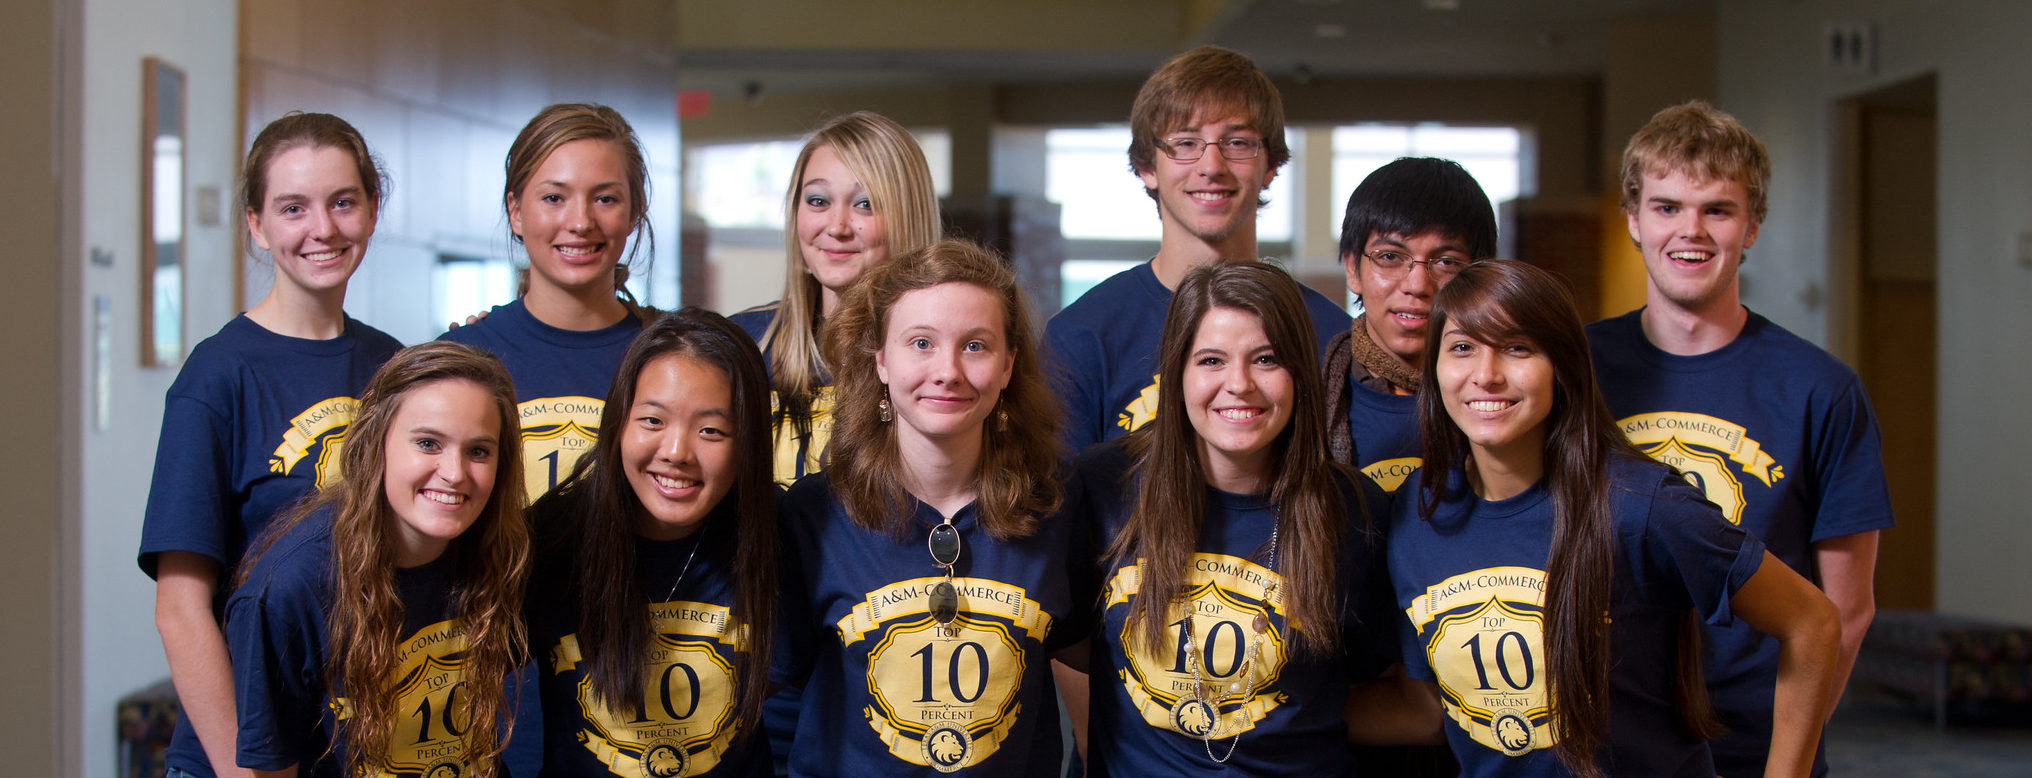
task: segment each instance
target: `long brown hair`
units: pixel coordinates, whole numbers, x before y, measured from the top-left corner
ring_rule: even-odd
[[[519,198],[538,168],[556,149],[572,141],[589,139],[610,142],[621,156],[626,167],[631,220],[630,235],[641,236],[631,243],[627,259],[615,265],[613,283],[616,293],[636,317],[644,320],[654,313],[641,307],[626,286],[642,244],[649,244],[654,257],[654,234],[649,218],[649,193],[646,157],[631,125],[613,108],[591,103],[563,103],[547,106],[525,125],[512,143],[505,159],[504,210],[508,201]],[[527,266],[520,271],[518,298],[528,288]],[[523,237],[511,231],[511,239],[519,245]]]
[[[243,571],[289,529],[324,508],[332,511],[333,592],[328,607],[326,678],[328,693],[346,692],[352,716],[341,721],[338,736],[347,746],[347,774],[386,768],[380,762],[400,717],[387,684],[396,665],[404,611],[395,583],[397,516],[385,497],[385,443],[400,406],[414,389],[439,381],[466,380],[483,387],[493,400],[499,424],[494,486],[474,524],[452,541],[445,553],[451,564],[451,607],[466,630],[464,673],[470,681],[465,698],[470,725],[462,736],[465,759],[482,778],[497,774],[496,763],[514,727],[502,680],[529,660],[521,612],[528,570],[529,536],[520,512],[525,499],[514,389],[505,369],[493,355],[458,343],[435,341],[400,350],[375,373],[362,396],[341,451],[343,480],[293,509],[270,532]]]
[[[1147,430],[1132,434],[1130,445],[1142,479],[1135,506],[1124,527],[1109,544],[1107,554],[1119,563],[1135,559],[1141,566],[1141,593],[1131,604],[1127,623],[1140,625],[1145,646],[1165,646],[1166,610],[1181,597],[1205,516],[1206,464],[1200,460],[1199,437],[1185,411],[1183,378],[1202,319],[1216,307],[1245,311],[1259,318],[1281,367],[1292,375],[1293,406],[1289,421],[1273,445],[1271,501],[1277,506],[1277,531],[1287,544],[1274,565],[1291,587],[1285,599],[1300,649],[1321,656],[1338,647],[1340,599],[1335,582],[1337,553],[1349,518],[1332,474],[1352,475],[1327,457],[1324,390],[1319,383],[1316,345],[1299,285],[1279,267],[1252,261],[1236,261],[1197,267],[1183,278],[1168,311],[1160,345],[1159,408]],[[1357,531],[1368,532],[1367,515],[1357,491]]]
[[[1554,749],[1561,763],[1580,776],[1601,776],[1595,757],[1606,742],[1609,726],[1610,639],[1607,621],[1614,565],[1609,471],[1615,461],[1649,461],[1618,429],[1596,382],[1589,346],[1569,287],[1550,272],[1518,261],[1489,260],[1471,264],[1435,295],[1423,368],[1426,390],[1418,395],[1420,432],[1425,452],[1417,505],[1421,518],[1430,520],[1455,473],[1464,471],[1471,455],[1465,434],[1452,422],[1437,387],[1436,368],[1444,333],[1456,328],[1492,347],[1523,343],[1546,356],[1554,371],[1554,397],[1543,447],[1544,475],[1554,518],[1543,612],[1551,714],[1560,739]],[[1690,617],[1681,623],[1677,697],[1684,725],[1703,738],[1719,732],[1700,673],[1694,624]]]
[[[936,242],[941,234],[939,206],[926,159],[916,140],[901,125],[876,113],[859,111],[830,120],[818,128],[800,151],[786,195],[785,212],[787,251],[785,286],[774,318],[760,340],[762,347],[770,353],[770,372],[779,400],[774,424],[789,423],[799,437],[809,437],[812,418],[811,405],[827,370],[819,345],[818,329],[822,293],[817,278],[810,274],[803,258],[797,224],[805,173],[812,155],[819,147],[830,147],[845,166],[864,184],[874,213],[881,217],[890,258],[912,252]]]
[[[904,467],[894,425],[880,420],[877,406],[887,391],[876,372],[876,354],[883,347],[891,306],[906,293],[947,283],[966,283],[991,291],[1002,304],[1008,344],[1014,363],[1009,385],[1001,392],[999,412],[1011,420],[1005,424],[992,419],[983,424],[982,454],[977,473],[980,523],[992,537],[1004,541],[1033,533],[1039,518],[1056,510],[1063,495],[1058,477],[1060,408],[1042,374],[1029,305],[1013,271],[994,253],[967,240],[947,239],[869,269],[843,297],[823,338],[824,351],[836,371],[837,390],[833,442],[826,455],[826,472],[853,522],[867,529],[901,535],[910,525],[911,497],[904,487]],[[844,442],[853,456],[839,456]]]
[[[638,581],[635,550],[636,522],[646,511],[625,474],[620,442],[633,407],[639,375],[652,360],[676,354],[723,370],[731,388],[735,486],[722,500],[733,500],[738,511],[727,515],[715,507],[706,520],[732,524],[717,531],[736,533],[735,559],[722,560],[735,578],[730,630],[744,627],[746,659],[737,672],[742,733],[756,731],[766,697],[777,595],[776,491],[771,476],[766,373],[756,346],[743,330],[718,314],[691,306],[656,319],[633,340],[625,354],[607,395],[594,452],[580,460],[569,479],[558,487],[560,496],[588,509],[570,517],[568,526],[541,528],[547,543],[557,538],[571,544],[576,573],[577,633],[594,693],[614,712],[630,711],[644,700],[643,669],[651,644],[648,614],[651,594]],[[695,533],[713,529],[703,524]]]

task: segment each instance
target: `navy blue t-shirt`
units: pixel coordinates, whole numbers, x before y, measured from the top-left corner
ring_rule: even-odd
[[[526,613],[531,649],[537,657],[543,713],[544,762],[540,776],[767,776],[771,770],[766,741],[741,730],[738,671],[747,661],[746,630],[730,618],[735,595],[731,580],[739,520],[732,499],[725,499],[692,536],[668,542],[635,537],[636,575],[653,600],[645,615],[651,620],[652,645],[645,658],[643,706],[617,714],[595,696],[584,651],[578,641],[582,599],[577,587],[576,534],[569,531],[590,510],[576,489],[553,492],[532,506],[527,515],[544,536],[532,572]]]
[[[1072,453],[1138,429],[1154,418],[1158,406],[1157,365],[1164,323],[1173,294],[1157,278],[1150,262],[1146,262],[1111,276],[1052,317],[1046,326],[1047,353],[1054,384],[1062,398],[1066,424],[1062,436]],[[1315,335],[1315,347],[1322,353],[1333,336],[1349,329],[1352,320],[1343,307],[1308,287],[1301,287]]]
[[[1268,594],[1269,583],[1282,581],[1266,554],[1277,514],[1267,495],[1240,495],[1206,488],[1206,509],[1196,552],[1185,580],[1193,626],[1190,652],[1180,631],[1187,604],[1174,604],[1162,617],[1172,624],[1166,646],[1144,647],[1142,628],[1127,621],[1131,604],[1138,595],[1140,564],[1102,562],[1101,614],[1092,645],[1087,756],[1088,776],[1206,774],[1331,776],[1353,773],[1343,713],[1350,683],[1368,680],[1395,660],[1395,620],[1382,567],[1382,530],[1360,513],[1363,503],[1380,513],[1388,498],[1368,483],[1360,496],[1352,483],[1339,479],[1347,517],[1335,569],[1340,625],[1340,650],[1326,657],[1301,652],[1282,608],[1288,589]],[[1076,514],[1101,549],[1121,531],[1133,509],[1138,487],[1122,444],[1094,447],[1080,457],[1068,512]],[[1282,538],[1277,554],[1291,554],[1292,538]],[[1267,632],[1254,631],[1257,617],[1266,617]],[[1226,758],[1225,765],[1213,762],[1208,753]]]
[[[1759,536],[1774,555],[1807,579],[1819,582],[1811,545],[1823,540],[1891,527],[1893,522],[1882,464],[1880,433],[1866,393],[1854,371],[1831,356],[1752,311],[1737,338],[1718,350],[1695,356],[1674,355],[1654,347],[1642,333],[1641,310],[1589,324],[1588,335],[1605,400],[1627,436],[1645,452],[1689,475],[1729,521]],[[1777,641],[1742,623],[1706,629],[1705,676],[1714,705],[1730,733],[1714,743],[1717,764],[1728,774],[1761,773],[1768,753],[1779,647]],[[1824,759],[1816,757],[1815,776],[1826,772]]]
[[[345,708],[345,691],[330,689],[326,673],[329,642],[326,615],[334,600],[333,511],[326,509],[308,517],[280,537],[257,561],[228,603],[225,632],[231,657],[239,721],[236,759],[241,766],[272,771],[298,765],[301,777],[336,778],[346,775],[333,708]],[[396,570],[395,581],[403,609],[402,640],[388,686],[398,689],[394,710],[403,712],[382,756],[395,775],[432,777],[468,773],[456,727],[472,715],[459,707],[458,690],[469,682],[463,664],[467,635],[452,609],[451,561],[448,554],[424,566]]]
[[[338,481],[341,449],[359,396],[379,366],[401,347],[392,337],[348,317],[339,338],[312,341],[273,333],[241,314],[194,348],[166,395],[160,440],[145,514],[138,562],[152,578],[162,551],[194,552],[217,561],[222,568],[213,609],[221,615],[245,549],[277,515],[307,493]],[[204,777],[214,773],[188,719],[180,719],[165,764]]]
[[[439,338],[488,350],[502,361],[515,385],[522,431],[524,472],[529,500],[537,499],[567,477],[580,457],[591,451],[597,438],[601,411],[628,345],[643,327],[640,319],[632,314],[605,328],[583,331],[565,330],[541,322],[518,300],[495,307],[479,322],[450,330]]]
[[[1057,776],[1062,748],[1050,663],[1051,653],[1085,637],[1068,584],[1068,540],[1064,522],[1043,520],[1030,536],[1007,541],[993,540],[979,524],[976,505],[962,507],[951,520],[962,538],[953,584],[958,591],[958,615],[950,625],[939,625],[929,612],[928,591],[945,576],[927,551],[927,535],[942,518],[934,508],[918,502],[903,538],[864,529],[852,521],[833,493],[827,473],[799,480],[783,501],[785,650],[771,671],[773,682],[803,684],[804,696],[788,767],[792,775],[929,776],[961,769],[982,776]]]
[[[1421,443],[1417,426],[1417,395],[1386,394],[1356,381],[1348,381],[1349,403],[1348,423],[1360,460],[1357,467],[1385,492],[1395,493],[1410,474],[1422,466]]]
[[[800,436],[793,425],[778,420],[772,433],[774,472],[777,483],[787,488],[798,479],[822,469],[822,457],[832,432],[832,409],[835,398],[830,376],[821,374],[825,383],[817,388],[810,409],[812,420],[809,436]],[[768,304],[737,313],[728,318],[748,333],[760,347],[764,346],[763,337],[775,319],[781,303]],[[775,379],[771,349],[763,348],[764,363],[771,371],[771,381]],[[771,388],[771,419],[776,419],[779,406],[778,393]]]
[[[1544,652],[1545,569],[1554,528],[1551,499],[1541,483],[1505,500],[1481,500],[1456,472],[1432,518],[1418,517],[1418,484],[1429,471],[1419,471],[1394,495],[1388,545],[1391,579],[1406,620],[1399,624],[1407,675],[1439,684],[1444,713],[1443,729],[1465,776],[1570,776],[1557,759],[1547,692],[1551,662]],[[1733,618],[1730,599],[1757,570],[1764,556],[1763,543],[1725,520],[1681,477],[1653,461],[1621,460],[1610,465],[1610,508],[1613,531],[1607,748],[1597,761],[1610,776],[1716,776],[1706,743],[1683,727],[1674,697],[1679,629],[1686,609],[1693,608],[1708,624],[1728,624]]]

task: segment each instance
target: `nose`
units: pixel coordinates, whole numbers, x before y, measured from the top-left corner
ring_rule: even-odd
[[[851,221],[851,209],[843,206],[834,208],[826,225],[828,234],[843,240],[851,237],[854,231]]]
[[[1203,155],[1192,164],[1197,172],[1206,177],[1211,178],[1227,172],[1231,164],[1220,151],[1218,142],[1211,142],[1203,151]]]
[[[442,482],[448,485],[457,485],[463,483],[466,479],[469,466],[475,461],[467,451],[457,451],[448,456],[439,456],[439,465],[437,469],[437,475]]]
[[[1432,266],[1430,257],[1425,259],[1414,260],[1406,270],[1405,275],[1399,286],[1400,290],[1417,297],[1429,297],[1438,284],[1432,275]]]
[[[931,357],[931,375],[934,381],[942,385],[957,383],[962,375],[961,364],[961,355],[959,349],[942,349],[935,355]]]
[[[1236,364],[1225,372],[1222,389],[1231,395],[1240,396],[1248,394],[1254,388],[1254,377],[1249,366],[1245,364]]]
[[[1471,379],[1476,385],[1484,388],[1499,387],[1505,382],[1502,373],[1497,367],[1495,349],[1485,348],[1475,355],[1470,375]]]
[[[336,221],[329,210],[324,208],[311,208],[312,213],[311,236],[321,242],[326,242],[337,235]]]
[[[689,463],[693,448],[691,444],[690,436],[674,431],[666,434],[668,438],[660,449],[660,457],[665,461],[675,463]]]
[[[565,223],[569,231],[579,234],[589,232],[592,226],[588,204],[584,200],[575,198],[567,201],[565,216]]]

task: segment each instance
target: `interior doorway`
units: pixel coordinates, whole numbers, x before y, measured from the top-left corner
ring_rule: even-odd
[[[1883,434],[1884,464],[1897,525],[1881,536],[1875,595],[1880,608],[1933,608],[1935,591],[1935,502],[1937,347],[1936,121],[1937,91],[1934,75],[1929,74],[1844,100],[1841,106],[1845,186],[1846,202],[1837,211],[1841,250],[1836,274],[1847,287],[1843,334],[1848,347],[1836,347],[1852,359],[1872,399]]]

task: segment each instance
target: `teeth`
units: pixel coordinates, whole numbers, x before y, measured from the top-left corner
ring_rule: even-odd
[[[1682,261],[1699,262],[1705,261],[1711,256],[1705,252],[1685,251],[1671,252],[1667,254],[1669,258]]]
[[[1513,404],[1506,401],[1486,400],[1481,401],[1473,401],[1467,404],[1472,410],[1490,412],[1503,410]]]
[[[461,495],[434,490],[423,490],[423,495],[432,501],[444,505],[458,505],[465,502],[465,497]]]
[[[331,251],[319,252],[300,255],[304,260],[315,262],[323,262],[335,259],[342,254],[342,250],[333,250]]]
[[[598,246],[575,247],[569,246],[560,246],[556,249],[561,253],[570,256],[579,257],[595,255],[600,250]]]
[[[1428,314],[1418,314],[1402,312],[1397,312],[1392,314],[1399,318],[1422,321],[1428,319]]]
[[[686,489],[698,486],[701,482],[694,480],[689,480],[672,478],[652,473],[650,476],[657,484],[665,488],[674,489]]]
[[[1243,408],[1231,408],[1218,410],[1216,414],[1228,420],[1239,421],[1247,421],[1253,419],[1259,415],[1257,411],[1253,409]]]
[[[1206,201],[1213,201],[1223,199],[1226,195],[1221,193],[1203,192],[1195,192],[1190,194],[1195,199]]]

